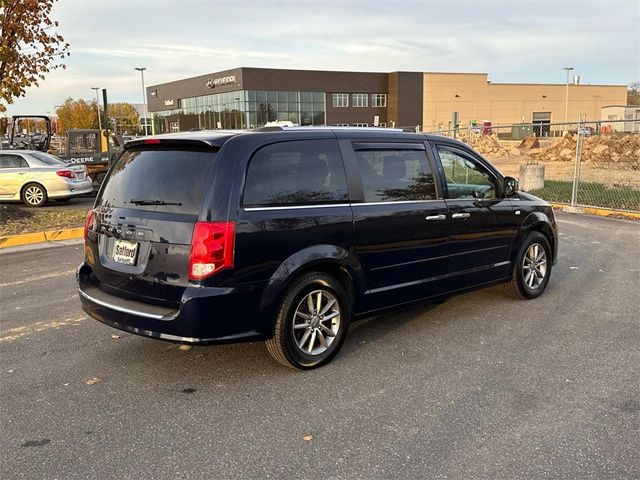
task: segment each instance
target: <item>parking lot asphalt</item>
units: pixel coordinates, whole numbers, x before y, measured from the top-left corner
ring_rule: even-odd
[[[159,479],[170,478],[211,479],[445,479],[640,479],[640,316],[638,309],[640,278],[640,224],[593,217],[557,214],[561,234],[559,258],[546,293],[535,301],[507,299],[499,286],[452,298],[440,305],[422,304],[354,323],[342,351],[329,366],[301,373],[275,364],[261,343],[182,349],[177,346],[116,331],[85,317],[78,304],[73,271],[82,259],[82,244],[0,255],[0,479]]]

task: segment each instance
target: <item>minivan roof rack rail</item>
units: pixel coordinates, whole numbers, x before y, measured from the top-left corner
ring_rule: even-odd
[[[415,133],[415,129],[411,128],[406,129],[396,128],[370,127],[340,126],[270,126],[266,127],[258,127],[251,130],[254,132],[263,132],[286,131],[298,131],[323,130],[357,131],[388,132],[405,132]]]

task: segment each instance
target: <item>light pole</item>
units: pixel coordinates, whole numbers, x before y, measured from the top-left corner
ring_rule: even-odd
[[[145,135],[148,135],[147,122],[147,115],[148,117],[147,108],[146,95],[144,79],[144,72],[146,69],[146,67],[136,67],[135,69],[136,71],[140,71],[141,75],[142,87],[143,102],[144,108],[144,127]]]
[[[59,119],[58,109],[62,108],[65,105],[54,105],[54,109],[56,117],[55,126],[55,133],[57,134],[58,129],[58,125]]]
[[[562,69],[566,71],[566,81],[565,102],[565,124],[568,122],[568,109],[569,87],[569,79],[570,71],[574,70],[574,67],[562,67],[564,68]],[[565,125],[565,129],[566,131],[569,128]]]
[[[102,131],[101,121],[100,108],[99,97],[99,93],[100,87],[91,87],[92,90],[95,90],[96,94],[96,100],[97,112],[99,128],[100,132]]]

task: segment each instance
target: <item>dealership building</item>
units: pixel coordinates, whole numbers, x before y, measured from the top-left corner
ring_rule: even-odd
[[[324,125],[400,127],[419,127],[427,132],[451,128],[452,113],[457,111],[460,125],[489,121],[495,124],[533,123],[557,123],[577,120],[582,113],[589,120],[600,119],[603,106],[626,104],[627,85],[588,85],[573,81],[568,88],[568,108],[566,84],[493,83],[486,73],[396,72],[383,73],[270,69],[242,67],[147,87],[148,106],[156,133],[183,131],[194,129],[240,129],[264,126],[267,122],[284,121],[299,125]]]

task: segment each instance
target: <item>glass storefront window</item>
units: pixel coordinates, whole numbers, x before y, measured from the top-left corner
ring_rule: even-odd
[[[177,109],[153,112],[153,120],[156,133],[164,133],[174,130],[183,131],[191,129],[217,129],[219,123],[222,129],[251,128],[262,126],[269,121],[290,121],[295,124],[304,125],[325,125],[325,94],[321,92],[261,91],[235,91],[180,99]]]

